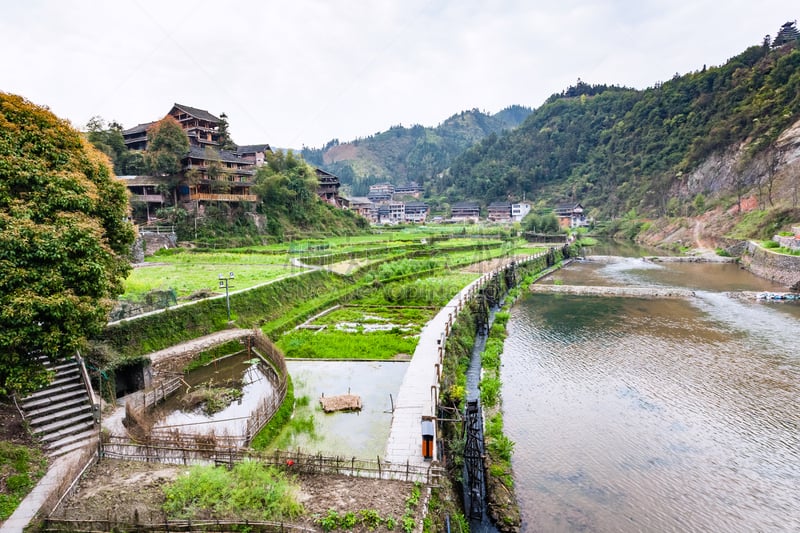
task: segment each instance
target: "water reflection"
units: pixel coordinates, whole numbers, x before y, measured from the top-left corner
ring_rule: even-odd
[[[285,449],[299,449],[307,453],[318,453],[347,457],[374,458],[383,455],[391,426],[392,397],[396,398],[409,362],[393,361],[337,361],[315,360],[287,360],[287,367],[292,377],[296,399],[305,397],[304,405],[296,406],[294,417],[298,419],[312,419],[313,430],[295,431],[290,425],[276,441],[275,447]],[[361,396],[363,409],[359,412],[324,413],[319,406],[319,398],[323,395],[335,395],[349,393]]]
[[[197,431],[205,433],[213,430],[217,435],[241,436],[245,434],[246,421],[251,412],[255,410],[263,399],[273,394],[273,387],[253,359],[245,354],[239,354],[216,361],[189,373],[185,378],[187,386],[182,392],[171,396],[160,409],[162,416],[153,429],[178,428],[182,431]],[[224,409],[212,414],[206,414],[200,406],[190,410],[184,410],[182,403],[183,396],[189,387],[193,388],[204,384],[214,386],[225,385],[241,389],[241,398],[231,402]]]
[[[774,305],[732,299],[717,291],[762,290],[771,285],[731,265],[669,264],[641,268],[633,261],[595,265],[579,264],[560,273],[565,283],[584,272],[606,284],[633,282],[638,285],[674,285],[698,290],[697,297],[687,300],[655,300],[530,294],[513,309],[502,372],[506,432],[517,443],[513,462],[526,531],[800,531],[800,417],[800,363],[796,348],[800,330],[799,319]]]

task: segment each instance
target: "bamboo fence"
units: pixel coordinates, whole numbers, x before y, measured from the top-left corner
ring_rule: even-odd
[[[373,460],[316,454],[307,454],[300,451],[287,451],[261,452],[232,445],[227,445],[223,442],[209,443],[205,446],[199,445],[188,440],[182,443],[173,440],[163,441],[152,439],[146,442],[134,442],[124,438],[112,436],[103,443],[103,457],[180,465],[211,464],[232,467],[237,463],[250,460],[286,469],[291,472],[313,474],[342,475],[374,479],[419,482],[438,487],[445,470],[436,463],[420,465],[409,462],[395,463],[384,461],[379,457]]]
[[[122,521],[110,516],[105,519],[87,519],[83,520],[52,518],[47,518],[37,531],[44,532],[97,532],[120,531],[156,533],[161,532],[192,532],[196,531],[215,532],[235,532],[248,531],[252,533],[291,532],[314,532],[318,530],[282,522],[264,521],[204,520],[174,520],[170,519],[154,520],[152,516],[150,522],[133,521],[128,517]]]

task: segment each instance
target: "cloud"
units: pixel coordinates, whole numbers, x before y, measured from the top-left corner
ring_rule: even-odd
[[[65,0],[57,2],[29,1],[6,5],[0,26],[7,48],[0,77],[0,89],[20,94],[80,126],[96,114],[130,126],[162,117],[175,101],[229,115],[233,138],[240,143],[266,142],[281,147],[319,146],[335,136],[342,141],[367,136],[397,124],[435,125],[451,115],[472,107],[494,112],[515,103],[534,107],[580,78],[589,83],[611,83],[643,88],[686,72],[721,63],[796,18],[794,2],[779,0],[712,2],[708,0],[579,1],[539,2],[508,0],[485,1],[393,0],[292,0],[220,2],[174,0],[119,2]]]

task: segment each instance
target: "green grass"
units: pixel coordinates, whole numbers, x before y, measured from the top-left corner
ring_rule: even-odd
[[[314,320],[312,324],[333,326],[344,322],[365,324],[366,325],[378,324],[415,325],[419,326],[430,320],[436,313],[435,309],[415,307],[402,307],[390,308],[386,306],[347,306],[328,313]]]
[[[165,499],[164,510],[169,517],[177,519],[234,517],[239,520],[270,520],[293,519],[304,514],[303,506],[294,498],[299,489],[286,475],[276,469],[254,461],[245,461],[237,464],[230,470],[224,467],[195,466],[186,474],[180,476],[164,488]]]
[[[21,501],[31,490],[46,471],[47,461],[38,449],[33,448],[4,441],[0,441],[0,487],[4,488],[0,496],[0,520],[5,520],[15,511]]]
[[[124,282],[125,292],[119,299],[135,299],[153,290],[163,290],[174,289],[177,293],[178,298],[184,298],[196,292],[205,290],[221,294],[225,293],[224,287],[220,290],[218,280],[219,273],[227,277],[230,272],[234,272],[235,278],[229,281],[229,291],[244,289],[273,280],[298,270],[284,265],[274,264],[252,264],[225,262],[221,261],[205,263],[176,263],[135,268]]]
[[[276,344],[284,353],[287,358],[334,359],[392,359],[398,354],[405,354],[412,355],[419,339],[399,331],[381,331],[366,333],[351,333],[327,329],[318,332],[309,330],[294,330],[283,335]]]

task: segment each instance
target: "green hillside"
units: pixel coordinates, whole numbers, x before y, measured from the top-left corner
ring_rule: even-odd
[[[366,196],[370,184],[388,181],[397,185],[411,181],[425,185],[448,167],[455,157],[474,144],[492,133],[496,134],[515,128],[531,113],[531,109],[519,106],[511,106],[491,116],[476,109],[455,114],[436,127],[425,127],[417,125],[411,127],[395,126],[384,132],[346,143],[333,140],[320,149],[304,148],[301,153],[305,160],[339,176],[343,184],[350,186],[352,195]]]
[[[800,51],[797,40],[776,47],[767,37],[761,45],[751,47],[719,67],[703,68],[644,90],[582,83],[550,98],[515,130],[489,136],[457,158],[447,173],[433,183],[434,194],[444,194],[452,201],[469,198],[485,201],[524,197],[549,204],[574,199],[594,208],[598,216],[618,216],[632,211],[661,215],[670,214],[669,198],[676,196],[687,202],[698,194],[735,195],[755,185],[768,170],[755,164],[774,144],[779,135],[800,118]],[[733,177],[721,185],[704,184],[699,191],[680,181],[713,156],[735,153],[739,147]]]

